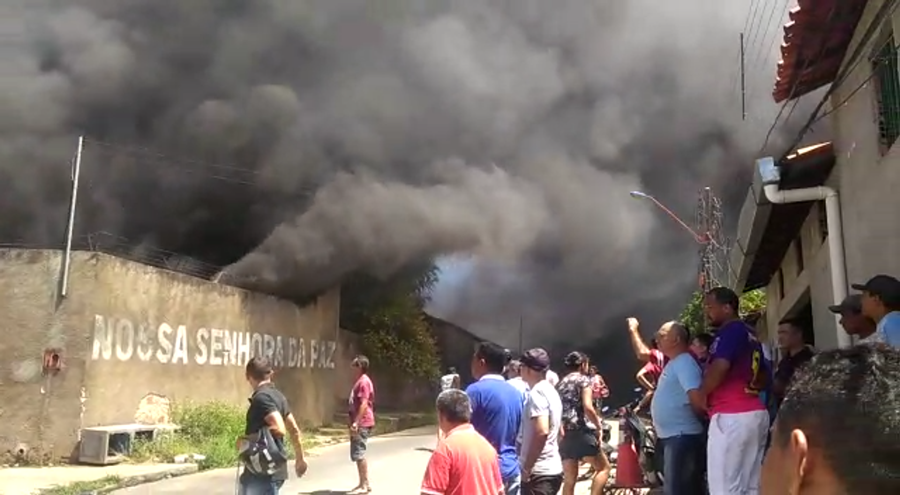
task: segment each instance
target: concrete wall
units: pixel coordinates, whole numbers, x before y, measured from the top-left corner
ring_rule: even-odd
[[[820,220],[821,209],[813,207],[798,234],[799,242],[795,241],[789,249],[781,263],[780,269],[775,273],[766,289],[767,299],[767,309],[764,322],[770,341],[774,342],[777,327],[779,322],[807,303],[811,304],[816,347],[824,349],[837,347],[837,332],[841,331],[828,307],[833,304],[828,242]],[[797,253],[802,250],[802,269]]]
[[[301,309],[292,303],[96,253],[74,252],[68,298],[56,299],[62,255],[56,251],[0,250],[0,314],[4,317],[0,332],[0,355],[4,368],[0,378],[0,452],[29,453],[31,457],[70,455],[77,444],[79,429],[85,426],[131,423],[145,415],[140,409],[158,395],[173,401],[200,401],[221,400],[244,406],[249,391],[242,368],[251,355],[262,353],[272,356],[279,368],[275,378],[301,420],[313,423],[331,420],[336,410],[335,392],[349,386],[348,364],[354,350],[342,344],[338,326],[339,291],[335,290],[321,296],[312,304]],[[58,373],[42,372],[44,352],[58,353],[64,366]]]
[[[441,373],[445,372],[448,367],[455,367],[460,375],[462,385],[464,386],[472,382],[471,367],[472,358],[476,345],[485,340],[454,324],[438,318],[429,316],[428,321],[441,356]]]
[[[873,80],[866,82],[872,74],[872,66],[868,59],[874,48],[884,40],[877,36],[863,52],[863,59],[851,73],[848,79],[832,94],[832,105],[844,104],[832,117],[835,133],[835,150],[837,165],[829,184],[839,190],[842,203],[848,277],[850,282],[862,281],[877,273],[900,275],[900,223],[897,219],[900,205],[900,141],[888,150],[882,150],[879,141],[876,87]],[[848,57],[853,51],[885,0],[874,0],[869,2],[857,29],[853,43],[848,51]],[[900,10],[893,14],[894,43],[900,42]],[[861,85],[862,89],[852,96],[851,92]]]

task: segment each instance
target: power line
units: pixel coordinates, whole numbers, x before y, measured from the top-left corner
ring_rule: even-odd
[[[755,14],[754,6],[757,2],[757,0],[751,0],[748,6],[747,14],[746,14],[743,26],[741,31],[746,33],[748,28],[748,23],[751,18],[751,10]]]
[[[754,43],[757,39],[762,26],[762,20],[765,15],[766,7],[763,7],[763,9],[759,14],[758,18],[758,22],[755,22],[756,27],[755,32],[753,28],[754,23],[751,23],[751,27],[748,33],[749,40],[748,41],[748,47],[751,50],[747,50],[752,52]],[[766,5],[772,3],[772,0],[767,0]],[[754,15],[754,21],[758,17]],[[774,9],[774,3],[771,8]],[[759,7],[759,3],[757,3],[757,7]]]
[[[777,28],[773,34],[772,40],[767,47],[765,47],[766,41],[768,38],[768,33],[772,23],[776,9],[774,4],[770,13],[770,17],[762,40],[760,49],[755,57],[751,67],[751,71],[755,71],[758,61],[766,62],[770,56],[775,42],[778,38],[778,32]],[[783,8],[779,20],[779,25],[783,25],[785,15],[792,0],[784,0]]]
[[[797,90],[803,74],[808,69],[814,58],[807,58],[802,68],[794,79],[792,86],[787,99],[781,107],[772,124],[766,134],[764,141],[757,154],[761,154],[767,147],[770,139],[782,116],[789,103],[792,103],[793,97]],[[826,21],[827,27],[826,32],[830,32],[836,19],[837,9],[838,2],[835,2],[832,6]],[[822,43],[815,58],[817,64],[825,52],[826,44]],[[796,108],[798,101],[793,102],[793,106],[789,114],[789,117]]]
[[[95,150],[110,156],[127,156],[137,159],[142,163],[150,163],[164,166],[167,171],[246,186],[257,186],[258,184],[255,180],[263,175],[260,171],[240,166],[217,163],[211,163],[194,159],[174,157],[148,148],[110,143],[85,137],[86,152]],[[307,184],[296,189],[297,193],[310,196],[317,188]]]

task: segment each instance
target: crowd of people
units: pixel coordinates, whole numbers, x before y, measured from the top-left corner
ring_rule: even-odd
[[[550,369],[550,357],[545,349],[536,348],[525,351],[520,358],[512,360],[508,350],[494,343],[480,343],[474,353],[471,366],[475,381],[463,391],[449,385],[457,382],[455,370],[451,369],[441,380],[443,390],[437,400],[440,433],[438,444],[428,464],[421,489],[422,494],[437,495],[525,494],[527,495],[573,495],[580,468],[584,463],[590,467],[591,495],[600,495],[610,476],[611,467],[601,447],[602,419],[599,413],[603,399],[609,395],[608,387],[584,353],[572,352],[564,358],[564,371],[561,377]]]
[[[805,343],[802,324],[789,318],[779,325],[777,339],[782,358],[776,361],[756,335],[754,327],[739,317],[740,297],[728,288],[715,288],[704,294],[703,309],[713,334],[693,334],[677,320],[662,324],[649,345],[641,337],[639,320],[631,318],[626,321],[636,356],[645,363],[635,377],[648,391],[639,407],[647,407],[657,440],[665,495],[900,494],[900,353],[894,348],[900,344],[900,281],[882,274],[853,287],[858,292],[832,308],[846,332],[858,339],[855,347],[817,353]],[[472,361],[476,381],[465,390],[444,390],[437,403],[442,429],[464,428],[481,439],[481,470],[461,469],[447,458],[470,467],[471,457],[458,450],[448,457],[443,443],[436,449],[422,488],[422,494],[572,494],[580,464],[591,465],[591,495],[602,493],[610,477],[610,466],[601,447],[598,397],[609,391],[584,354],[573,351],[564,360],[565,373],[555,386],[548,379],[550,360],[544,349],[533,349],[509,364],[504,348],[482,343]],[[463,412],[448,424],[446,409]],[[435,472],[451,473],[434,484]]]
[[[881,274],[852,288],[860,291],[832,308],[846,332],[857,339],[856,346],[817,353],[804,342],[802,326],[792,319],[780,323],[777,336],[782,355],[776,366],[750,325],[739,318],[739,296],[728,288],[716,288],[706,292],[702,307],[715,334],[692,335],[684,325],[673,320],[660,326],[650,346],[641,338],[639,320],[630,317],[627,322],[634,352],[645,364],[636,378],[649,391],[645,397],[660,451],[665,495],[884,495],[900,493],[900,329],[900,280]],[[534,347],[514,361],[507,350],[489,342],[476,346],[471,365],[474,382],[462,390],[459,376],[453,368],[441,380],[442,391],[436,401],[440,432],[421,484],[422,495],[574,495],[580,465],[590,465],[591,495],[601,495],[610,478],[611,467],[602,447],[601,404],[610,391],[585,354],[575,351],[565,356],[562,378],[552,371],[548,351]],[[253,390],[247,417],[247,434],[237,440],[244,468],[240,478],[241,494],[276,495],[287,477],[286,438],[290,438],[296,457],[293,471],[302,478],[307,469],[297,423],[284,396],[271,384],[272,365],[265,357],[253,357],[247,364],[246,377]],[[351,364],[357,375],[348,399],[351,460],[357,464],[358,484],[350,493],[371,493],[366,456],[368,438],[374,423],[374,387],[368,375],[368,359],[359,355]]]

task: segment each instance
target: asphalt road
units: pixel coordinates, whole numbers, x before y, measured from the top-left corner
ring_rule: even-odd
[[[371,483],[375,494],[399,495],[404,494],[418,494],[425,468],[436,442],[435,427],[424,427],[370,439],[368,454]],[[292,478],[287,481],[280,492],[286,495],[333,495],[345,493],[356,485],[357,478],[355,466],[349,459],[349,448],[346,443],[320,449],[314,456],[308,456],[308,473],[301,479]],[[166,480],[116,491],[112,493],[123,495],[180,495],[189,493],[207,495],[236,495],[237,468],[232,469],[216,470]],[[582,482],[577,486],[576,495],[589,493],[589,482]]]
[[[394,494],[418,494],[423,473],[436,439],[434,427],[415,429],[370,439],[368,455],[373,493]],[[308,458],[309,467],[306,475],[302,479],[290,478],[281,490],[282,494],[323,495],[342,494],[354,487],[357,480],[355,465],[349,461],[349,448],[346,443],[321,449],[316,455]],[[180,495],[188,493],[197,493],[205,495],[235,495],[237,468],[209,471],[195,475],[185,476],[120,490],[112,493],[124,495]]]

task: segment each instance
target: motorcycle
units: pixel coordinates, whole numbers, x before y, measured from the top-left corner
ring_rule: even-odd
[[[618,410],[617,416],[620,420],[620,442],[632,442],[638,457],[639,465],[645,481],[649,488],[654,488],[662,486],[664,482],[661,458],[657,454],[657,438],[651,423],[641,418],[634,410],[643,398],[643,389],[637,387],[634,391],[639,395],[635,400]]]

